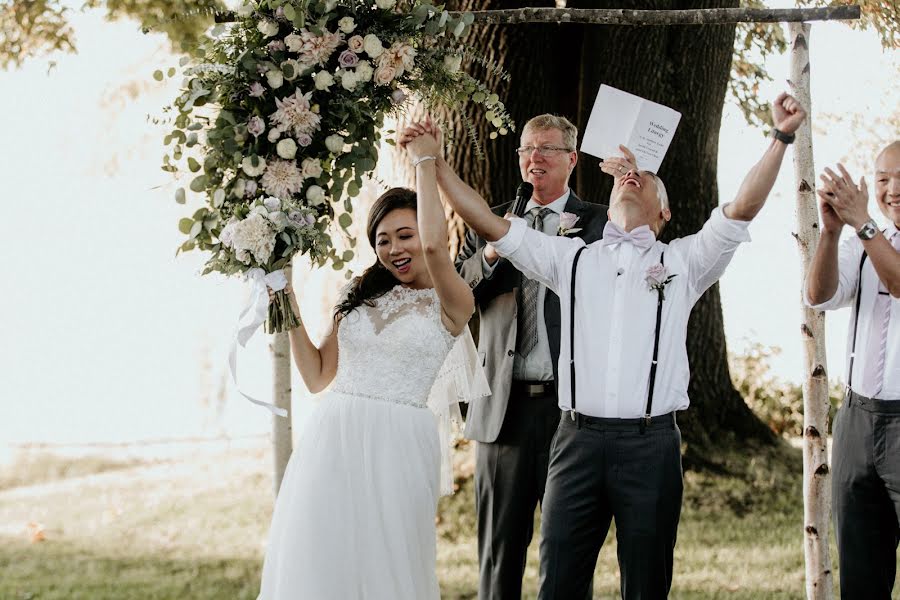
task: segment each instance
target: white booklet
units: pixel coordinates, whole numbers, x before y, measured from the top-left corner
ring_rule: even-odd
[[[606,85],[601,85],[585,130],[580,151],[602,158],[622,155],[618,145],[627,146],[636,156],[638,169],[657,172],[665,156],[681,117],[680,113],[670,108]]]

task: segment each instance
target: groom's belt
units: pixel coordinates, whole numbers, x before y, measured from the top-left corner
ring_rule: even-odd
[[[518,395],[523,395],[529,397],[539,397],[556,396],[556,389],[554,380],[546,381],[526,381],[512,380],[511,393]]]
[[[673,430],[676,424],[675,411],[661,415],[654,416],[649,419],[642,418],[614,418],[594,417],[575,412],[574,423],[578,428],[584,427],[601,430],[626,431],[638,430],[642,423],[647,430],[671,428]],[[571,412],[563,409],[562,413],[563,421],[572,422]]]

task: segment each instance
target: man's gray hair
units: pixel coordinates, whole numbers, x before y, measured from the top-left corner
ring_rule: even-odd
[[[654,179],[656,184],[657,192],[658,199],[660,200],[661,208],[669,208],[669,203],[667,191],[665,185],[663,181],[657,174],[652,172],[648,172]]]
[[[577,147],[578,128],[565,117],[551,114],[548,113],[536,116],[529,120],[524,126],[522,130],[523,135],[527,130],[538,130],[542,131],[546,130],[555,129],[561,131],[564,143],[566,147],[574,151]]]

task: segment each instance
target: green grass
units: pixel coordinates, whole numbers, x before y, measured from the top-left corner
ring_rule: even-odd
[[[272,505],[271,456],[266,449],[235,449],[163,463],[135,465],[89,475],[83,465],[77,477],[53,477],[50,482],[0,491],[0,600],[44,600],[255,599],[263,550]],[[784,448],[749,448],[729,453],[717,461],[730,476],[687,472],[685,500],[676,552],[675,580],[672,599],[803,599],[802,507],[798,452]],[[442,500],[439,527],[438,566],[444,599],[476,598],[477,562],[471,480],[466,480],[455,496]],[[595,578],[595,599],[619,597],[614,532],[610,534],[602,550]],[[536,597],[538,568],[536,539],[528,556],[524,597]],[[41,525],[46,540],[32,543],[29,522]],[[46,474],[31,472],[23,481],[45,481]],[[102,472],[102,460],[93,465]]]

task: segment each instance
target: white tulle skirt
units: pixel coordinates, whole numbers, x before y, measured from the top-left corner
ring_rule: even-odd
[[[436,541],[435,518],[440,489],[440,445],[437,425],[430,409],[330,392],[319,401],[292,453],[275,505],[258,600],[428,600],[440,597],[436,574]]]

